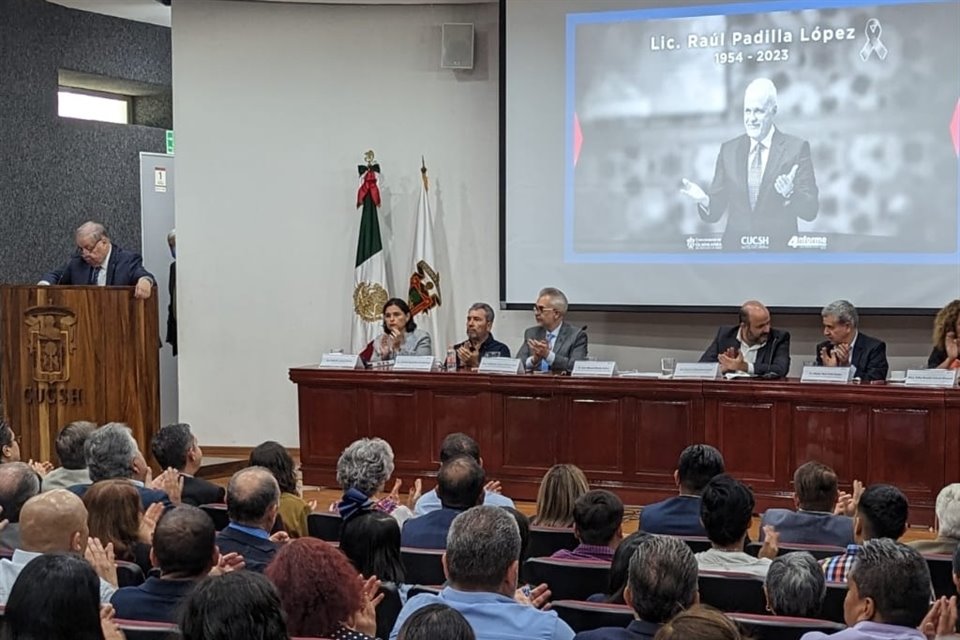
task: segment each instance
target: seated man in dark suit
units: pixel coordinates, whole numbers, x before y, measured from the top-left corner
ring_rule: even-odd
[[[706,532],[700,520],[700,497],[704,488],[713,477],[724,472],[724,461],[720,452],[714,447],[704,444],[696,444],[688,447],[681,453],[677,469],[674,474],[675,481],[679,488],[679,496],[643,507],[641,512],[639,529],[648,533],[683,536],[699,536],[706,537]]]
[[[217,546],[222,553],[237,553],[242,556],[248,570],[262,573],[277,552],[280,544],[290,539],[287,533],[282,531],[271,535],[279,511],[280,492],[279,485],[271,472],[263,467],[249,467],[234,474],[228,484],[226,495],[228,515],[230,522],[217,536]]]
[[[545,288],[540,291],[533,310],[538,325],[525,330],[524,341],[517,353],[517,357],[522,361],[527,370],[563,372],[572,370],[576,361],[586,359],[588,354],[588,340],[586,332],[564,321],[568,306],[567,297],[557,288]]]
[[[84,447],[85,457],[90,478],[93,484],[102,480],[121,479],[129,480],[135,487],[140,495],[144,509],[157,502],[162,503],[167,510],[172,507],[171,499],[165,491],[144,485],[148,474],[149,468],[129,427],[121,423],[109,423],[92,432],[86,441]],[[67,488],[82,498],[90,485],[79,484]]]
[[[476,368],[485,356],[491,356],[509,358],[511,354],[508,346],[494,339],[492,330],[495,314],[491,306],[485,303],[477,302],[469,307],[466,323],[467,340],[453,346],[456,352],[457,367]]]
[[[829,467],[818,462],[810,461],[797,468],[794,475],[794,503],[797,510],[779,509],[768,509],[761,518],[761,542],[763,538],[763,526],[771,525],[778,531],[780,544],[791,543],[825,545],[844,547],[854,542],[853,519],[844,515],[834,515],[839,495],[837,474]]]
[[[441,509],[430,512],[405,522],[401,534],[401,546],[429,549],[445,549],[449,528],[455,517],[464,511],[479,504],[483,504],[485,476],[484,472],[476,460],[468,456],[460,456],[444,464],[439,470],[437,492],[441,502]]]
[[[46,285],[136,286],[135,297],[145,299],[150,297],[156,279],[143,267],[141,254],[124,250],[118,246],[113,244],[104,225],[96,222],[88,221],[79,227],[75,233],[77,252],[66,264],[43,275],[39,284]]]
[[[573,640],[652,640],[661,626],[681,611],[699,603],[698,576],[698,564],[688,545],[679,539],[667,536],[650,536],[640,542],[630,562],[624,594],[624,601],[633,609],[635,618],[626,628],[604,627],[578,633]]]
[[[194,506],[184,505],[166,512],[160,519],[155,527],[150,557],[153,565],[161,571],[159,577],[150,575],[142,585],[121,588],[113,595],[111,602],[118,618],[124,619],[173,623],[177,621],[177,611],[181,601],[193,588],[196,583],[208,574],[222,573],[242,567],[242,559],[236,554],[221,556],[215,544],[216,533],[213,522],[209,516]]]
[[[25,503],[34,496],[39,494],[41,486],[39,476],[35,470],[25,463],[21,462],[13,462],[0,465],[0,516],[9,523],[0,531],[0,547],[12,551],[20,548],[21,544],[20,533],[20,513]]]
[[[165,469],[172,468],[178,470],[183,481],[181,496],[182,503],[197,506],[205,504],[220,503],[224,502],[225,492],[223,488],[203,479],[195,477],[202,464],[203,454],[195,436],[191,432],[190,424],[178,423],[163,427],[154,437],[151,444],[151,451],[161,467]]]
[[[787,376],[790,365],[790,333],[772,328],[770,314],[764,305],[756,300],[743,303],[739,313],[739,325],[731,327],[721,327],[713,341],[701,357],[700,362],[719,362],[723,373],[740,372],[764,378],[783,378]]]
[[[824,307],[821,311],[824,335],[829,339],[818,344],[816,350],[818,366],[839,367],[854,366],[854,377],[860,378],[861,382],[867,382],[886,379],[889,368],[886,355],[886,346],[884,342],[858,331],[858,314],[856,308],[847,300],[837,300]]]
[[[624,507],[621,499],[610,491],[602,490],[591,490],[575,501],[573,514],[575,534],[580,544],[572,550],[562,549],[553,553],[550,557],[559,559],[612,561],[616,549],[623,538],[622,525]]]

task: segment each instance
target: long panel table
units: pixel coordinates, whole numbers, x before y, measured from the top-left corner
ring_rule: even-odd
[[[570,462],[582,468],[593,486],[614,489],[627,503],[646,504],[676,494],[673,474],[680,451],[689,444],[706,441],[722,450],[728,471],[751,486],[756,495],[758,512],[771,507],[792,507],[792,475],[796,466],[813,459],[834,467],[847,491],[855,478],[867,483],[886,482],[898,486],[909,497],[911,524],[932,524],[935,497],[944,484],[960,480],[960,391],[884,385],[835,385],[743,380],[701,382],[641,379],[589,379],[547,375],[491,376],[468,373],[403,374],[386,371],[333,371],[305,367],[290,369],[290,379],[298,385],[300,445],[304,479],[309,483],[334,487],[338,455],[353,439],[378,435],[392,444],[396,459],[396,476],[406,480],[437,475],[440,440],[448,433],[462,431],[478,440],[488,478],[500,480],[506,496],[533,501],[542,475],[553,463]]]

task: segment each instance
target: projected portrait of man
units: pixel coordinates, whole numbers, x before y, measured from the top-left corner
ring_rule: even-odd
[[[774,124],[777,111],[777,89],[773,82],[765,77],[751,81],[745,90],[743,112],[745,134],[723,143],[718,156],[713,180],[708,192],[692,181],[683,178],[681,192],[696,202],[699,215],[705,222],[718,222],[726,212],[727,223],[723,238],[723,250],[784,249],[790,238],[798,233],[797,218],[813,221],[819,210],[819,196],[808,142],[780,131]]]

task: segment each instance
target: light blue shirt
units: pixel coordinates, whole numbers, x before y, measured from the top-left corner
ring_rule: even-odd
[[[404,621],[415,611],[430,604],[442,603],[460,612],[473,629],[477,640],[514,640],[521,638],[528,640],[571,640],[576,633],[553,611],[541,611],[529,605],[520,604],[511,598],[493,592],[465,592],[446,587],[438,594],[420,594],[410,599],[402,609],[389,638],[395,640]]]
[[[420,516],[433,511],[439,510],[442,506],[435,489],[433,489],[422,495],[415,505],[414,516]],[[484,505],[490,506],[515,508],[514,502],[509,498],[498,493],[485,491]]]
[[[233,522],[229,522],[228,527],[248,534],[255,537],[266,540],[270,540],[270,533],[262,529],[255,527],[250,527]]]

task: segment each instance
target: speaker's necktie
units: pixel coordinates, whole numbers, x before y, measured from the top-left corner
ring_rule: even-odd
[[[758,142],[755,147],[749,168],[748,175],[748,190],[751,209],[755,208],[762,178],[762,153],[764,146],[762,142]]]
[[[91,272],[89,285],[99,285],[99,275],[101,271],[101,267],[94,267]]]
[[[552,332],[546,334],[546,338],[549,346],[549,350],[552,351],[555,342],[556,334]],[[540,370],[545,372],[550,370],[550,365],[545,357],[540,361]]]

